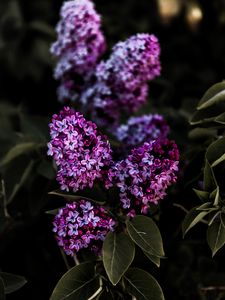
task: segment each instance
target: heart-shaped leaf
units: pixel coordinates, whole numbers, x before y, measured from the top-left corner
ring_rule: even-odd
[[[151,255],[157,256],[160,257],[164,256],[163,244],[160,232],[156,224],[149,218],[148,217],[139,215],[139,216],[134,217],[131,221],[127,221],[127,230],[132,240],[144,251]]]
[[[125,233],[116,233],[110,232],[107,236],[103,244],[103,263],[107,274],[109,278],[113,285],[116,285],[120,280],[122,276],[126,271],[134,259],[135,249],[134,243],[131,240]]]
[[[155,278],[145,271],[137,268],[130,268],[125,274],[123,278],[124,278],[124,282],[125,288],[126,291],[133,296],[138,300],[164,300],[164,296],[161,288],[157,281],[156,282]]]
[[[93,263],[87,262],[76,266],[72,268],[66,273],[62,277],[57,284],[49,300],[74,300],[74,299],[78,300],[82,300],[90,298],[100,287],[100,283],[98,275],[95,274],[95,267]]]

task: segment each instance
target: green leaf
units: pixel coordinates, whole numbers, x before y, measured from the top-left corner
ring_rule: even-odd
[[[217,134],[216,130],[211,129],[211,130],[207,128],[201,128],[197,127],[199,128],[195,128],[189,132],[188,137],[193,140],[203,140],[210,139],[216,137],[216,132]]]
[[[210,195],[210,199],[213,200],[214,200],[213,206],[214,205],[216,207],[218,207],[218,205],[221,200],[219,189],[219,186],[217,186],[217,187]]]
[[[147,252],[143,251],[143,252],[149,260],[153,262],[157,267],[160,267],[160,257],[152,255]]]
[[[212,207],[212,203],[211,202],[208,202],[204,203],[196,208],[197,211],[201,211],[204,210],[202,211],[206,210],[210,210]]]
[[[215,104],[222,101],[225,101],[225,83],[224,81],[214,85],[208,89],[206,93],[205,93],[200,101],[198,106],[197,109],[200,110],[210,107]]]
[[[217,188],[217,184],[213,170],[209,163],[207,159],[206,160],[204,170],[204,190],[208,191],[209,192],[210,192]]]
[[[200,211],[196,209],[198,209],[198,205],[197,207],[192,208],[186,215],[184,219],[182,224],[182,228],[183,236],[193,227],[203,219],[206,215],[210,213],[210,210],[204,211]]]
[[[225,228],[224,226],[225,222],[225,218],[224,214],[221,213],[218,221],[218,218],[214,219],[214,222],[208,227],[207,234],[207,240],[212,252],[212,256],[214,256],[219,249],[225,244]]]
[[[215,119],[216,122],[221,124],[225,125],[225,112],[221,114],[217,117]]]
[[[199,198],[199,199],[203,201],[207,201],[209,198],[209,192],[205,191],[197,190],[198,189],[193,189],[193,190]]]
[[[8,294],[13,292],[19,289],[24,286],[27,282],[25,278],[24,277],[12,274],[3,272],[0,272],[0,276],[2,279],[4,283],[5,289],[5,293]]]
[[[1,300],[5,300],[6,299],[5,296],[5,289],[3,280],[0,276],[0,298]]]
[[[74,299],[78,300],[82,300],[90,298],[100,287],[99,277],[95,273],[95,269],[94,264],[89,262],[85,262],[72,268],[66,273],[62,277],[57,284],[49,300],[74,300]]]
[[[14,198],[17,194],[21,187],[26,183],[27,179],[29,179],[30,175],[33,170],[33,168],[35,163],[32,159],[25,169],[20,179],[19,178],[19,182],[17,182],[13,188],[12,192],[9,197],[7,201],[7,204],[9,204]]]
[[[156,282],[155,278],[145,271],[137,268],[131,268],[125,273],[124,278],[125,290],[130,294],[135,297],[136,297],[137,300],[164,300],[164,296],[161,288],[157,281]]]
[[[210,165],[212,165],[212,167],[214,167],[225,160],[225,137],[223,137],[219,139],[211,144],[210,145],[207,150],[206,153],[206,157]]]
[[[151,255],[157,256],[160,257],[164,256],[163,244],[160,232],[156,224],[149,218],[148,217],[139,215],[139,216],[134,217],[131,221],[127,221],[127,230],[132,240],[144,251]]]
[[[132,262],[134,258],[135,252],[135,247],[133,243],[128,236],[124,233],[116,233],[110,232],[104,241],[103,246],[103,263],[107,274],[109,278],[113,285],[116,285],[120,280],[122,276],[126,271]]]
[[[10,149],[8,153],[6,155],[2,160],[0,164],[2,166],[7,164],[17,157],[23,154],[26,154],[34,150],[36,150],[38,149],[40,145],[37,144],[32,142],[25,142],[23,143],[17,144],[17,145]]]

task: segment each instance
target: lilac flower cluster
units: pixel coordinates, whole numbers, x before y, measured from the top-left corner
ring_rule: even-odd
[[[64,3],[61,9],[61,19],[58,24],[56,29],[58,37],[58,40],[51,46],[51,52],[58,60],[54,75],[56,79],[61,79],[61,86],[58,91],[60,100],[68,99],[72,100],[76,97],[77,87],[79,91],[79,82],[72,84],[71,80],[76,81],[76,76],[77,74],[85,77],[94,69],[100,57],[105,52],[105,40],[100,28],[101,26],[101,19],[95,10],[93,3],[88,0],[71,0]]]
[[[66,107],[57,115],[53,115],[52,122],[49,126],[50,130],[51,140],[48,144],[48,155],[53,156],[54,159],[58,168],[57,179],[62,189],[67,191],[72,190],[75,192],[79,189],[83,189],[86,187],[92,187],[96,179],[102,180],[106,169],[111,162],[111,149],[109,143],[104,136],[98,133],[96,125],[92,122],[85,119],[82,114],[76,112],[72,109]]]
[[[175,182],[177,178],[176,174],[178,169],[179,152],[175,143],[176,142],[165,139],[163,140],[159,139],[148,143],[144,143],[141,147],[133,149],[127,158],[116,163],[112,166],[108,173],[108,178],[105,183],[107,189],[115,185],[119,188],[120,196],[120,200],[124,209],[131,218],[136,214],[139,213],[147,214],[150,202],[155,204],[166,195],[166,188]]]
[[[118,127],[115,133],[117,140],[121,142],[123,146],[127,148],[136,147],[146,142],[150,142],[154,140],[159,138],[163,139],[167,137],[169,132],[169,128],[164,119],[162,115],[156,114],[148,114],[150,115],[145,115],[138,117],[132,117],[128,119],[127,123],[122,125]]]
[[[115,222],[108,214],[104,208],[97,206],[93,206],[90,202],[85,200],[81,200],[80,202],[67,203],[66,207],[60,209],[54,220],[53,225],[54,226],[53,231],[55,232],[57,241],[59,246],[62,247],[67,255],[72,255],[82,249],[89,247],[93,251],[98,254],[99,254],[102,246],[102,242],[105,238],[108,232],[114,230]]]
[[[113,47],[111,57],[105,62],[102,61],[96,68],[95,74],[96,82],[87,89],[84,92],[81,96],[81,101],[85,104],[91,102],[93,115],[94,120],[99,124],[104,125],[109,123],[113,124],[118,122],[120,114],[124,111],[129,113],[137,110],[146,100],[148,92],[148,88],[147,81],[154,79],[156,76],[160,75],[160,70],[161,70],[159,57],[160,53],[160,47],[157,39],[154,35],[144,34],[138,34],[131,37],[124,42],[120,42]]]

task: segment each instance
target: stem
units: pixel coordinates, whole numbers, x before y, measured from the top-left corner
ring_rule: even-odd
[[[75,265],[79,265],[80,263],[75,253],[74,254],[74,259]]]
[[[67,258],[63,250],[60,248],[60,251],[62,255],[62,257],[68,271],[70,268],[70,267],[68,263]]]
[[[8,217],[9,219],[10,216],[7,209],[7,204],[6,193],[4,180],[2,178],[1,182],[2,190],[3,206],[3,209],[5,217]]]

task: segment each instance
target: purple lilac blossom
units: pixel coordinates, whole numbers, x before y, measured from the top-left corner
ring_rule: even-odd
[[[123,208],[127,212],[128,216],[132,217],[140,213],[145,214],[148,212],[149,204],[152,203],[156,204],[166,196],[166,188],[176,182],[177,177],[179,154],[178,148],[174,141],[166,139],[162,140],[158,139],[149,143],[145,143],[141,146],[132,150],[130,155],[127,158],[116,163],[111,167],[108,173],[108,178],[105,183],[107,189],[115,185],[119,188],[120,200]]]
[[[52,122],[49,126],[50,130],[51,140],[48,144],[48,155],[53,156],[58,169],[57,174],[57,179],[60,185],[61,189],[67,191],[72,190],[75,192],[86,187],[92,187],[96,179],[103,180],[103,177],[107,169],[111,162],[111,149],[106,137],[98,133],[96,125],[92,122],[85,119],[82,114],[78,113],[66,106],[58,115],[53,115]]]
[[[135,111],[146,101],[148,93],[148,86],[147,82],[160,75],[161,68],[159,59],[160,49],[158,39],[153,35],[142,33],[131,37],[124,42],[120,42],[114,46],[110,58],[106,61],[100,62],[95,71],[95,83],[85,90],[81,97],[81,102],[84,104],[91,104],[92,116],[95,121],[100,125],[117,124],[122,112],[130,113]]]
[[[101,26],[101,18],[97,13],[92,2],[88,0],[73,0],[64,2],[60,14],[61,18],[56,29],[58,39],[51,47],[51,53],[57,58],[57,63],[54,74],[55,78],[61,80],[61,86],[58,90],[59,100],[71,99],[75,100],[79,91],[79,79],[77,83],[77,75],[85,77],[91,72],[93,71],[100,57],[104,53],[106,46],[104,37],[100,28]],[[71,80],[75,81],[75,84],[71,86]]]
[[[115,138],[122,143],[123,147],[130,148],[139,146],[145,142],[150,142],[154,140],[159,138],[163,139],[167,137],[169,132],[169,128],[166,122],[162,116],[158,114],[151,114],[135,117],[129,118],[126,124],[120,125],[117,129],[115,133]]]
[[[57,241],[59,246],[62,247],[66,254],[73,256],[75,253],[84,248],[88,248],[93,251],[97,254],[100,254],[102,246],[102,242],[105,238],[108,232],[114,230],[115,222],[109,215],[106,210],[102,207],[98,206],[94,206],[91,202],[84,200],[79,201],[81,202],[75,202],[66,204],[66,207],[60,209],[57,215],[55,216],[53,224],[53,232],[55,232]]]

